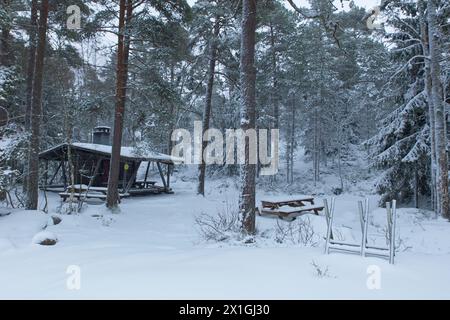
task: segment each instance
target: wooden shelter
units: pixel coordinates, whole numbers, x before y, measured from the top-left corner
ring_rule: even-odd
[[[111,153],[112,146],[98,143],[82,143],[76,142],[71,144],[65,143],[58,145],[40,153],[39,158],[44,161],[46,165],[45,182],[43,187],[50,191],[66,191],[71,182],[69,164],[73,164],[74,182],[75,185],[85,185],[99,189],[106,187],[108,182]],[[181,159],[155,152],[144,151],[140,152],[132,147],[121,147],[120,183],[119,186],[120,192],[131,196],[160,193],[172,193],[170,186],[170,177],[172,169],[175,163],[181,163]],[[158,185],[156,181],[149,180],[149,172],[151,167],[159,172],[159,176],[161,180],[161,185]],[[50,162],[53,162],[55,169],[51,176],[47,175]],[[145,171],[144,179],[138,179],[138,175],[139,167],[141,173]],[[100,137],[103,129],[105,134],[107,127],[97,127]],[[59,185],[56,181],[59,180]]]

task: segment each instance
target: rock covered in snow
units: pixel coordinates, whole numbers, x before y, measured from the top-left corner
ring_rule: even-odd
[[[51,221],[53,224],[54,225],[59,225],[57,224],[61,223],[62,219],[59,217],[55,215],[54,215],[52,216],[51,217]]]
[[[34,236],[32,240],[32,243],[36,244],[45,245],[54,245],[56,244],[58,240],[56,236],[56,235],[51,232],[47,231],[41,231]]]

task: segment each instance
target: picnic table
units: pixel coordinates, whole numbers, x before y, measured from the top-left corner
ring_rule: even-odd
[[[66,191],[59,194],[63,201],[72,196],[78,200],[86,198],[87,199],[95,199],[106,200],[107,188],[105,187],[90,187],[86,185],[82,184],[72,185],[68,186]],[[122,198],[127,196],[130,194],[124,193],[119,193],[119,197]]]
[[[277,198],[262,200],[262,207],[264,208],[268,208],[275,209],[284,206],[288,206],[295,207],[304,206],[306,201],[307,202],[311,203],[309,204],[314,204],[314,197],[310,196],[296,196],[292,197],[282,198]]]
[[[313,212],[315,215],[319,215],[319,212],[323,210],[325,206],[315,205],[314,202],[314,197],[310,196],[294,196],[294,197],[275,199],[267,199],[261,201],[262,205],[262,209],[260,211],[258,210],[259,215],[263,214],[268,215],[273,215],[278,216],[281,220],[291,221],[295,220],[297,216]]]

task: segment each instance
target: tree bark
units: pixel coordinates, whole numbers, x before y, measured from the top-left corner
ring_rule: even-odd
[[[434,107],[435,123],[435,135],[436,153],[437,171],[436,175],[438,207],[438,213],[444,217],[450,219],[448,185],[448,163],[446,149],[447,140],[446,138],[444,100],[442,84],[440,78],[440,61],[442,57],[438,41],[438,25],[436,11],[437,9],[435,0],[428,0],[428,36],[430,56],[430,71],[432,86],[432,99]]]
[[[436,154],[435,131],[435,123],[434,106],[432,98],[432,85],[430,71],[430,60],[425,58],[425,72],[424,74],[425,90],[427,96],[428,110],[428,118],[430,134],[431,155],[430,158],[431,163],[430,167],[431,173],[431,188],[432,209],[437,212],[437,202],[436,195],[437,197],[436,186]],[[426,19],[426,3],[422,0],[418,3],[420,18],[421,39],[423,54],[424,56],[429,57],[430,53],[429,50],[428,31]]]
[[[30,131],[31,117],[31,107],[32,95],[34,72],[35,65],[36,47],[36,40],[37,18],[37,0],[32,0],[31,5],[31,11],[30,26],[28,30],[29,38],[29,46],[27,64],[26,92],[26,105],[25,122],[25,126],[26,130]]]
[[[273,104],[273,115],[274,119],[273,128],[278,129],[279,127],[279,109],[278,88],[277,65],[277,61],[275,45],[275,36],[273,28],[273,24],[274,23],[270,22],[270,35],[271,53],[272,73],[273,71],[272,78],[272,91],[271,95]]]
[[[212,105],[212,97],[214,81],[216,60],[217,60],[217,54],[218,38],[220,30],[220,20],[217,16],[213,29],[213,33],[210,44],[209,58],[208,81],[206,91],[205,103],[203,115],[202,130],[202,137],[209,128],[210,126],[210,121]],[[204,195],[205,182],[206,166],[204,159],[204,152],[207,146],[208,142],[202,139],[201,152],[202,157],[199,166],[199,171],[198,194]]]
[[[290,141],[291,139],[290,148],[290,156],[289,154],[290,160],[290,165],[291,163],[290,170],[290,182],[293,183],[294,181],[294,155],[296,147],[295,144],[296,124],[296,94],[294,93],[293,95],[291,115],[291,132]]]
[[[5,23],[1,30],[0,39],[0,66],[4,66],[8,67],[12,65],[13,61],[12,56],[10,45],[11,37],[11,27],[8,22],[6,23]],[[1,3],[7,13],[8,14],[11,7],[11,1],[9,0],[2,0]]]
[[[47,22],[49,7],[49,0],[42,0],[40,10],[38,32],[38,42],[37,46],[32,95],[31,122],[31,135],[29,149],[28,167],[29,171],[27,193],[27,209],[32,210],[36,210],[38,207],[39,170],[40,129],[42,110],[42,91],[43,81],[44,61],[46,45]]]
[[[118,43],[117,56],[116,79],[115,110],[114,127],[110,165],[106,205],[109,209],[113,209],[117,208],[119,201],[119,194],[118,189],[119,185],[120,163],[121,144],[123,127],[123,121],[125,110],[126,93],[128,66],[128,61],[130,41],[129,26],[132,15],[132,0],[120,0],[119,15],[119,24]]]
[[[255,92],[256,72],[254,64],[256,28],[256,0],[243,0],[242,5],[242,26],[240,58],[241,105],[241,130],[256,129],[256,103]],[[255,233],[255,187],[256,165],[250,163],[250,139],[246,139],[245,144],[245,162],[241,167],[241,182],[242,184],[239,205],[240,212],[242,216],[242,229],[244,233],[251,234]]]
[[[31,127],[31,117],[32,99],[33,81],[35,68],[36,50],[36,44],[37,22],[37,0],[32,0],[31,5],[31,11],[30,26],[28,30],[29,38],[29,46],[27,64],[26,91],[25,121],[25,130],[30,133]],[[23,192],[27,194],[28,187],[27,189],[28,181],[27,177],[28,173],[28,162],[25,165],[25,174],[23,182]]]

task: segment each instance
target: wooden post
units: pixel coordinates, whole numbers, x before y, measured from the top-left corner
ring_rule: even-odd
[[[101,157],[100,160],[99,158],[95,167],[94,172],[90,179],[88,187],[86,191],[83,199],[80,197],[78,205],[78,210],[76,211],[80,212],[84,201],[86,201],[89,190],[92,185],[93,181],[94,181],[99,169],[102,159]],[[80,194],[81,192],[81,187],[80,189]]]
[[[172,166],[171,164],[167,164],[167,187],[170,188],[170,175]]]
[[[134,181],[136,178],[140,163],[139,161],[138,163],[134,163],[134,169],[132,175],[131,174],[130,179],[127,184],[125,188],[125,185],[124,188],[123,192],[126,193],[127,193],[132,186]]]
[[[48,180],[48,160],[46,160],[45,163],[44,181],[44,189],[46,188]]]
[[[55,172],[50,180],[49,185],[51,185],[52,184],[54,180],[62,165],[62,162],[60,162],[58,168],[57,166],[56,172]]]
[[[65,190],[67,187],[67,178],[65,164],[65,160],[62,160],[61,163],[62,171],[64,186]]]
[[[166,183],[163,172],[161,166],[159,162],[156,162],[160,176],[162,180],[165,190],[168,191],[167,183]]]
[[[144,188],[145,186],[145,185],[147,181],[148,174],[150,166],[150,161],[147,161],[147,165],[144,181]]]
[[[123,166],[123,171],[122,188],[122,192],[126,193],[125,192],[125,190],[127,185],[126,181],[127,183],[126,177],[127,179],[127,171],[129,170],[125,170],[125,168],[129,168],[129,166],[127,162],[125,162]]]

